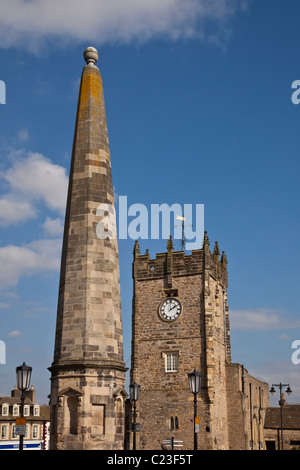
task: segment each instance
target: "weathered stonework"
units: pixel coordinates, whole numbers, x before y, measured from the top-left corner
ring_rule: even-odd
[[[132,358],[131,383],[136,382],[141,386],[140,398],[137,403],[137,421],[141,425],[137,436],[137,449],[171,449],[167,439],[173,438],[183,444],[180,450],[193,450],[194,438],[193,413],[193,396],[189,391],[188,374],[195,369],[202,373],[202,389],[198,396],[199,431],[197,435],[198,449],[263,449],[263,433],[265,412],[268,405],[268,385],[251,376],[240,364],[231,364],[229,313],[227,298],[227,261],[225,253],[221,255],[217,242],[211,252],[208,236],[205,232],[202,249],[193,251],[187,256],[183,251],[174,253],[172,239],[167,243],[167,252],[157,254],[155,259],[150,259],[149,252],[142,256],[137,242],[134,249],[133,276],[134,282],[132,326]],[[87,64],[82,73],[72,155],[62,254],[54,356],[51,370],[51,449],[120,450],[124,447],[125,366],[123,360],[123,343],[117,238],[108,229],[104,238],[98,236],[97,226],[106,216],[105,211],[99,212],[99,205],[108,204],[111,211],[114,206],[113,188],[102,82],[99,70],[95,65],[98,55],[92,47],[85,52]],[[173,298],[181,302],[182,311],[171,321],[159,315],[159,310],[164,300]],[[125,441],[126,448],[132,448],[132,413],[130,405],[126,415],[127,423]]]
[[[271,407],[266,410],[265,428],[264,431],[266,446],[267,450],[300,450],[300,404],[290,404],[284,403],[283,407]],[[280,425],[282,420],[282,426]]]
[[[158,253],[155,259],[150,259],[149,252],[141,256],[137,241],[134,248],[133,277],[132,358],[131,381],[140,384],[140,397],[137,403],[137,420],[140,424],[140,430],[137,434],[138,449],[153,450],[164,448],[169,439],[173,438],[181,444],[180,450],[190,450],[194,448],[193,397],[189,389],[188,374],[195,369],[202,374],[202,389],[198,396],[199,433],[197,435],[198,449],[209,450],[216,449],[246,449],[250,447],[251,433],[255,429],[253,413],[250,415],[248,386],[252,387],[252,408],[257,405],[257,388],[263,390],[264,401],[261,408],[265,409],[268,398],[268,386],[254,378],[243,379],[248,385],[242,385],[242,379],[239,374],[242,367],[231,362],[229,315],[227,296],[228,275],[227,270],[227,259],[224,251],[221,256],[217,242],[212,253],[209,247],[209,239],[205,232],[203,248],[186,255],[183,251],[174,253],[172,241],[169,240],[166,253]],[[176,298],[181,302],[182,312],[177,319],[170,321],[163,321],[159,314],[159,306],[165,298]],[[177,357],[177,369],[173,371],[166,371],[166,356],[173,354]],[[129,431],[126,436],[126,447],[131,448],[132,437]],[[263,429],[263,412],[259,413],[259,430]],[[128,424],[132,420],[129,409]],[[250,416],[253,418],[250,430]]]
[[[227,262],[209,251],[208,239],[202,250],[194,250],[190,256],[182,252],[173,252],[172,245],[168,246],[168,252],[157,254],[155,259],[150,259],[149,255],[140,255],[137,244],[134,252],[133,273],[134,282],[132,360],[131,380],[141,384],[140,398],[138,402],[138,419],[140,423],[139,449],[160,449],[165,440],[173,436],[177,440],[183,440],[184,449],[193,449],[193,396],[190,392],[187,374],[195,369],[202,373],[202,390],[198,397],[198,414],[200,422],[198,440],[198,449],[228,448],[225,363],[231,361],[230,348],[228,310],[226,293],[227,285]],[[179,299],[183,309],[179,318],[172,322],[163,322],[158,313],[159,304],[169,296]],[[171,352],[178,354],[178,370],[174,372],[165,372],[165,355]],[[173,417],[178,423],[178,429],[172,430]]]
[[[226,365],[227,372],[226,376],[227,390],[228,423],[229,437],[229,450],[265,450],[265,445],[264,426],[266,411],[269,405],[269,387],[267,383],[261,381],[249,374],[247,370],[242,365],[234,363]]]
[[[102,80],[99,70],[91,60],[83,69],[80,88],[71,164],[62,254],[54,358],[51,368],[51,448],[64,449],[122,449],[124,428],[125,369],[124,365],[118,252],[117,239],[112,238],[108,231],[106,239],[99,238],[96,233],[97,225],[102,219],[97,212],[99,204],[109,204],[114,207],[114,199]]]

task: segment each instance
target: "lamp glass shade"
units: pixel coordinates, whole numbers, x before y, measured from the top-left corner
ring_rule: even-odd
[[[140,385],[135,382],[134,383],[130,385],[130,399],[134,401],[137,401],[139,398],[140,389]]]
[[[273,386],[272,386],[270,390],[270,392],[273,396],[275,394],[275,390]]]
[[[29,388],[32,370],[32,367],[28,366],[27,366],[24,361],[22,365],[17,367],[16,370],[17,388],[23,391],[24,391],[28,389]]]
[[[286,392],[289,396],[292,392],[292,391],[290,387],[288,386],[286,390]]]
[[[194,370],[193,372],[188,374],[190,389],[191,393],[196,394],[197,394],[200,392],[201,386],[201,382],[202,374]]]

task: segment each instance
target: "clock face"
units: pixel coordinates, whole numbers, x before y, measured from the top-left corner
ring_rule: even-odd
[[[182,307],[180,301],[175,298],[168,298],[162,302],[159,309],[159,313],[162,319],[168,321],[173,321],[177,319],[180,315],[182,311]]]

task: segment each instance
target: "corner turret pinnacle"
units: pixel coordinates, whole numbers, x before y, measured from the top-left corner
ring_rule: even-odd
[[[174,248],[174,247],[172,239],[172,234],[171,236],[170,234],[169,239],[167,243],[167,247],[168,253],[172,253]]]
[[[220,251],[217,240],[215,243],[213,254],[214,254],[216,258],[219,258],[220,254]]]
[[[137,259],[140,254],[140,249],[138,241],[136,239],[133,251],[134,259],[134,260]]]
[[[204,234],[203,244],[203,248],[205,251],[209,251],[209,249],[210,243],[209,238],[207,234],[207,231],[205,231]]]
[[[227,257],[224,250],[223,252],[222,250],[221,263],[226,266],[228,261],[227,262]]]

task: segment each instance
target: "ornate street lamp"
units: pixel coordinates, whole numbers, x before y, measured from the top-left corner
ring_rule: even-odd
[[[194,395],[194,450],[197,450],[197,434],[199,431],[199,422],[197,416],[197,396],[201,389],[201,384],[202,374],[194,370],[193,372],[188,374],[189,384],[191,393],[195,394]]]
[[[21,417],[25,416],[24,415],[24,409],[25,391],[29,388],[30,384],[32,369],[32,367],[28,366],[27,366],[24,361],[22,365],[17,367],[16,370],[17,387],[21,392]],[[23,450],[23,443],[24,435],[20,433],[19,450]]]
[[[292,392],[292,391],[289,385],[290,384],[282,384],[281,382],[278,384],[272,384],[270,391],[271,394],[274,395],[276,391],[274,387],[278,387],[280,392],[280,398],[279,403],[280,407],[281,425],[281,450],[283,450],[283,408],[285,401],[283,398],[282,388],[287,387],[286,392],[289,396]]]
[[[130,398],[133,403],[134,410],[133,411],[133,421],[132,425],[133,437],[133,450],[136,450],[136,433],[138,426],[136,422],[136,402],[138,401],[139,397],[140,389],[140,385],[135,382],[134,383],[130,385]]]

